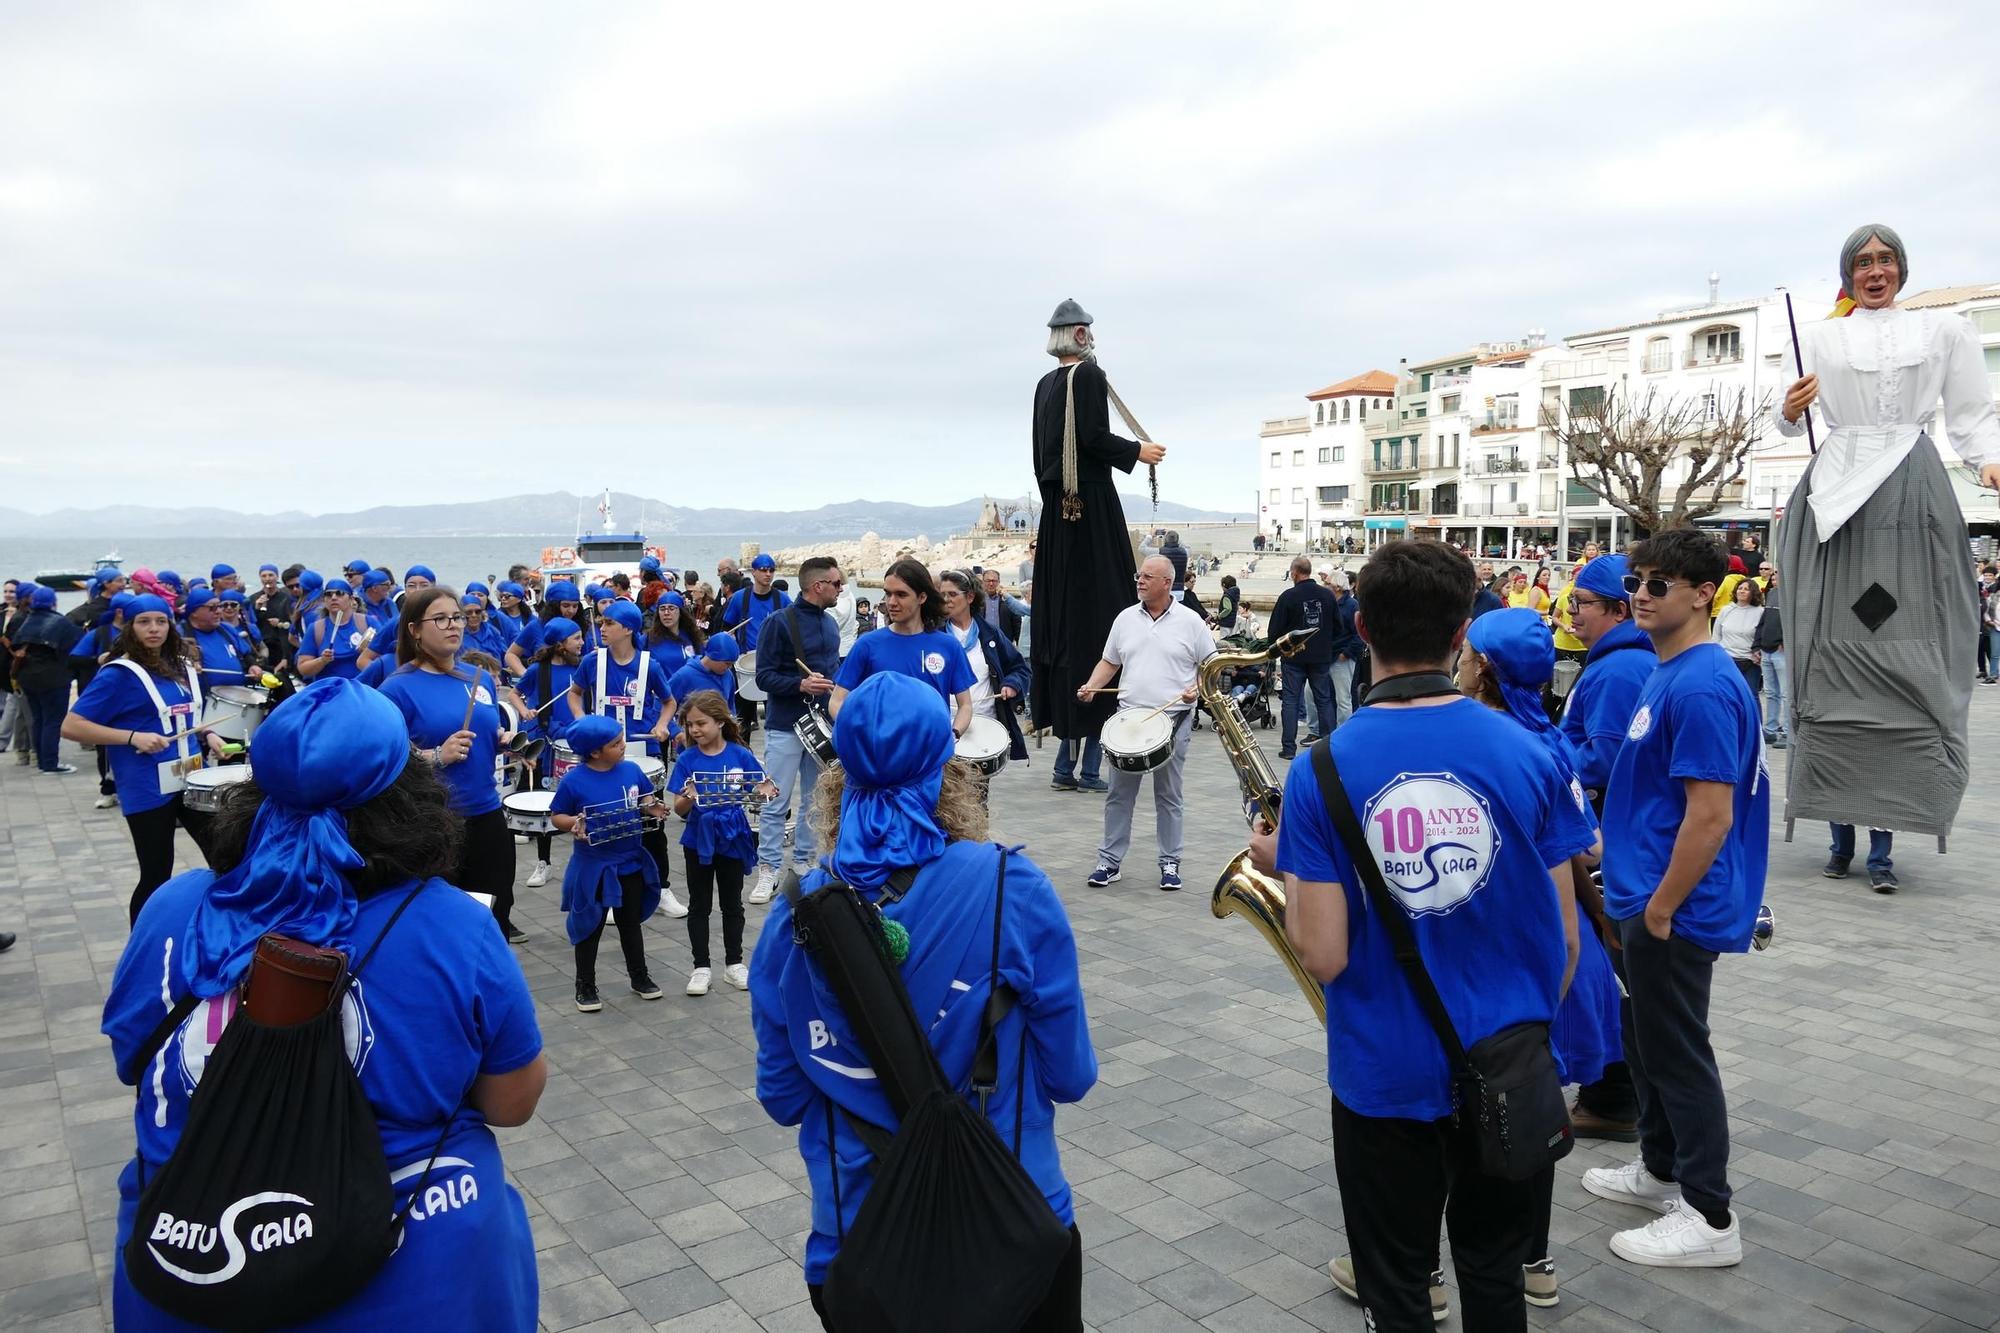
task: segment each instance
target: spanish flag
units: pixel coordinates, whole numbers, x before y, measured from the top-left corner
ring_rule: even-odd
[[[1857,306],[1857,302],[1842,288],[1837,293],[1836,301],[1828,317],[1833,318],[1847,317]]]

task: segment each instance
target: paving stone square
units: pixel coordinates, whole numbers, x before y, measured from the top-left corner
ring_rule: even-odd
[[[1975,778],[1946,857],[1917,837],[1898,838],[1899,896],[1875,896],[1862,878],[1825,881],[1823,829],[1774,830],[1767,898],[1779,917],[1777,947],[1719,965],[1713,1007],[1714,1038],[1728,1090],[1745,1263],[1719,1272],[1638,1269],[1611,1257],[1606,1239],[1645,1215],[1585,1194],[1577,1179],[1588,1166],[1624,1161],[1627,1147],[1584,1143],[1560,1167],[1552,1232],[1563,1300],[1530,1325],[1580,1330],[1956,1330],[2000,1328],[2000,777],[2000,686],[1974,693]],[[1155,890],[1150,795],[1142,797],[1126,878],[1105,891],[1084,887],[1101,833],[1100,798],[1048,790],[1052,744],[993,782],[994,835],[1019,844],[1055,879],[1072,916],[1101,1076],[1092,1094],[1057,1118],[1085,1245],[1085,1318],[1100,1333],[1361,1330],[1359,1311],[1330,1288],[1325,1261],[1345,1247],[1330,1142],[1323,1033],[1269,947],[1243,921],[1212,918],[1208,890],[1243,840],[1235,778],[1209,730],[1190,750],[1184,893]],[[771,1124],[756,1104],[747,994],[720,985],[700,1000],[679,993],[691,958],[683,923],[659,915],[646,928],[650,957],[668,998],[649,1005],[609,987],[603,1013],[577,1015],[554,885],[521,893],[517,917],[535,937],[517,955],[537,999],[552,1076],[535,1120],[500,1134],[510,1173],[527,1202],[539,1260],[542,1328],[777,1333],[816,1329],[799,1270],[809,1213],[793,1132]],[[117,1170],[131,1152],[130,1094],[116,1083],[98,1027],[100,1005],[123,941],[133,861],[118,812],[93,811],[89,774],[50,778],[0,762],[0,925],[22,938],[0,961],[0,1325],[64,1333],[107,1326]],[[1780,792],[1785,754],[1771,755]]]

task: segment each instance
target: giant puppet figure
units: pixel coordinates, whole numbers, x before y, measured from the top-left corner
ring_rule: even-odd
[[[1030,655],[1033,670],[1032,715],[1036,727],[1052,727],[1059,739],[1080,741],[1094,738],[1117,704],[1116,694],[1101,694],[1086,704],[1076,694],[1095,668],[1114,617],[1135,602],[1136,560],[1111,469],[1130,472],[1137,463],[1157,464],[1166,453],[1162,445],[1120,437],[1109,428],[1109,382],[1096,361],[1091,316],[1074,300],[1063,300],[1049,320],[1048,352],[1060,362],[1038,382],[1034,395],[1033,428],[1034,461],[1042,507],[1032,593],[1033,622]]]
[[[1967,786],[1969,767],[1967,724],[1979,628],[1966,527],[1944,463],[1928,434],[1941,402],[1950,445],[1986,486],[2000,488],[2000,428],[1977,334],[1965,317],[1943,310],[1898,310],[1894,303],[1908,276],[1907,250],[1893,229],[1873,223],[1855,230],[1840,251],[1841,301],[1832,317],[1799,333],[1802,377],[1788,389],[1776,425],[1791,437],[1809,429],[1808,411],[1816,406],[1826,432],[1789,502],[1778,545],[1795,716],[1789,760],[1786,817],[1946,836]]]

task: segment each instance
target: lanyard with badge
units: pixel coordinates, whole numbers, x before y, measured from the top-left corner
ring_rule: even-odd
[[[139,678],[159,718],[161,735],[169,737],[172,742],[158,763],[158,786],[161,795],[168,795],[181,791],[185,786],[186,775],[203,767],[205,760],[201,750],[191,747],[196,700],[201,697],[199,681],[192,662],[187,665],[187,700],[170,704],[165,701],[150,672],[137,662],[127,658],[116,658],[112,664],[126,668]]]

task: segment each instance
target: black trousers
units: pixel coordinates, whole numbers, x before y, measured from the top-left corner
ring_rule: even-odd
[[[717,855],[711,863],[703,864],[691,848],[684,849],[687,873],[688,906],[687,925],[693,957],[692,965],[697,968],[711,966],[709,943],[709,919],[714,900],[720,897],[726,964],[743,963],[744,912],[742,899],[746,865],[733,857]]]
[[[115,795],[116,788],[115,780],[111,777],[108,754],[108,747],[101,745],[95,747],[95,756],[100,788],[100,795]]]
[[[658,872],[663,891],[671,886],[671,855],[663,824],[648,824],[642,827],[641,844],[652,858]]]
[[[494,917],[504,931],[512,931],[511,911],[514,903],[515,852],[511,834],[499,809],[482,814],[465,817],[464,842],[452,880],[461,890],[492,895]]]
[[[1708,1014],[1716,954],[1674,933],[1665,941],[1654,939],[1639,913],[1618,923],[1630,1001],[1625,1048],[1638,1099],[1641,1156],[1648,1170],[1659,1180],[1678,1182],[1688,1205],[1706,1214],[1728,1212],[1731,1194],[1727,1179],[1729,1136],[1725,1097],[1710,1038]]]
[[[1072,1224],[1070,1250],[1055,1273],[1048,1292],[1041,1304],[1019,1328],[1018,1333],[1080,1333],[1084,1326],[1081,1309],[1082,1252],[1080,1231]],[[810,1302],[827,1333],[864,1333],[860,1330],[843,1330],[836,1327],[825,1305],[822,1285],[808,1284]]]
[[[629,976],[634,982],[649,975],[644,949],[643,924],[636,911],[628,912],[621,908],[611,912]],[[602,919],[590,936],[575,946],[577,982],[581,986],[596,986],[596,960],[606,923]],[[644,893],[643,877],[635,872],[620,876],[624,902],[640,903]]]
[[[139,878],[129,902],[130,920],[134,923],[147,900],[156,889],[173,875],[175,854],[174,835],[177,827],[186,829],[206,858],[208,854],[209,817],[186,809],[177,793],[167,803],[144,812],[125,815],[138,863]]]
[[[1479,1173],[1472,1141],[1447,1120],[1434,1122],[1357,1115],[1334,1098],[1332,1108],[1335,1166],[1361,1303],[1374,1333],[1431,1333],[1429,1278],[1435,1264],[1440,1220],[1446,1225],[1468,1333],[1518,1333],[1526,1327],[1522,1265],[1546,1256],[1530,1253],[1538,1216],[1546,1220],[1545,1189],[1552,1188],[1553,1175],[1516,1183]]]

